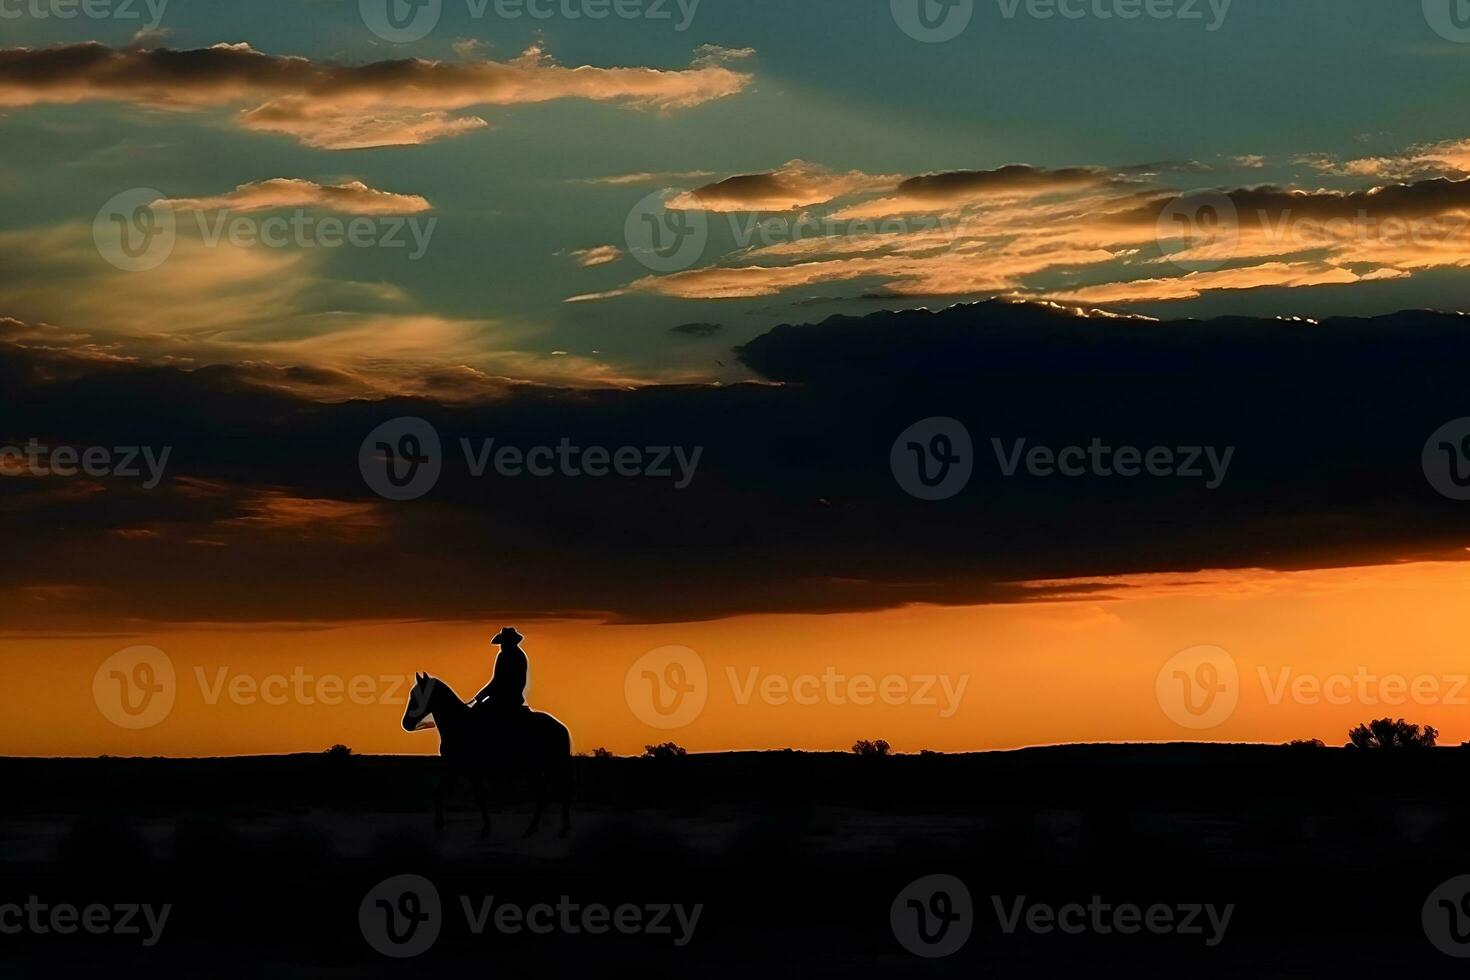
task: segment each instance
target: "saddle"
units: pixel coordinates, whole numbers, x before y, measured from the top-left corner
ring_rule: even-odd
[[[531,719],[532,711],[529,705],[524,704],[507,706],[493,702],[482,702],[471,707],[470,715],[475,725],[483,731],[501,734],[511,732],[527,723]]]

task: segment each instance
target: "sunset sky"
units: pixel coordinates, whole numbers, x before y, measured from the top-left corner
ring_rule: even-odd
[[[0,661],[15,687],[0,754],[204,755],[300,751],[433,752],[434,736],[400,731],[406,677],[428,670],[470,698],[490,676],[493,633],[512,622],[527,636],[532,704],[566,721],[579,748],[845,748],[858,738],[885,738],[902,751],[1006,748],[1051,742],[1185,739],[1342,742],[1354,723],[1389,714],[1440,727],[1443,744],[1470,739],[1464,612],[1470,569],[1470,461],[1470,163],[1470,30],[1448,4],[1341,0],[1163,2],[1134,17],[1130,1],[621,0],[532,4],[383,0],[100,3],[105,16],[60,17],[52,0],[0,4],[0,514],[11,559],[0,573]],[[1204,473],[1047,472],[1005,460],[1095,444],[1198,459]],[[938,452],[933,420],[959,420],[968,482],[930,500],[900,472],[910,443]],[[650,676],[690,680],[704,705],[676,726],[654,725],[637,692]],[[109,706],[122,684],[165,684],[172,706],[136,725]],[[383,446],[427,452],[434,478],[407,489],[382,482]],[[1172,699],[1189,685],[1225,685],[1211,724]],[[504,446],[518,451],[522,472],[476,471]],[[945,40],[921,35],[959,9]],[[361,696],[326,704],[357,676]]]

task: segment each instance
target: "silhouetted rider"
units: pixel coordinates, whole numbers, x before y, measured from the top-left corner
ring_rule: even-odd
[[[471,702],[472,706],[487,705],[495,709],[512,710],[523,707],[525,703],[524,695],[528,677],[528,658],[519,646],[524,638],[514,627],[505,627],[491,640],[492,644],[502,647],[495,660],[492,679]]]

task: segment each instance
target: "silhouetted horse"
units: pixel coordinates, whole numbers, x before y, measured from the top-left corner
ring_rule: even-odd
[[[484,778],[508,774],[528,774],[538,783],[535,813],[524,835],[532,835],[539,826],[552,780],[559,780],[562,800],[562,836],[570,830],[570,801],[573,778],[570,733],[554,716],[521,708],[503,712],[490,706],[468,707],[446,683],[426,674],[418,674],[401,724],[410,733],[424,726],[425,716],[432,715],[441,740],[440,753],[446,764],[443,780],[435,796],[436,828],[444,828],[444,801],[462,775],[472,780],[483,821],[482,837],[489,833],[489,817]]]

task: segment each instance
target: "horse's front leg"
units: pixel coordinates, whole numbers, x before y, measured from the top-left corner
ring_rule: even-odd
[[[482,826],[481,837],[488,837],[490,833],[490,823],[487,793],[483,773],[476,773],[472,780],[477,802],[482,816]]]
[[[446,767],[442,776],[439,788],[434,794],[435,810],[435,827],[437,831],[442,831],[445,826],[445,799],[457,785],[458,773],[453,767]]]
[[[563,770],[562,824],[559,836],[565,837],[569,834],[571,827],[571,802],[575,780],[574,760],[569,757]]]
[[[523,836],[528,837],[534,834],[538,828],[542,817],[548,792],[547,781],[547,775],[544,769],[538,769],[536,775],[537,792],[534,814],[532,819]]]

